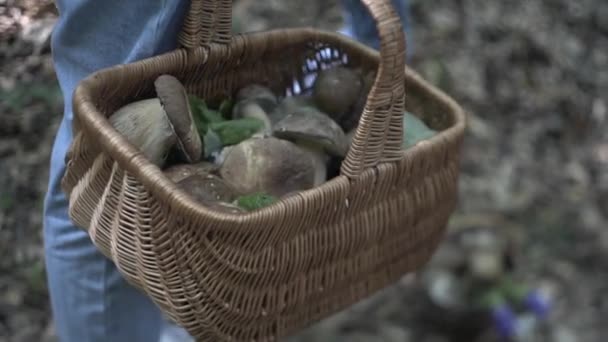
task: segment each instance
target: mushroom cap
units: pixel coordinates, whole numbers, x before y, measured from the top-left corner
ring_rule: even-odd
[[[249,194],[259,192],[279,197],[286,193],[313,188],[315,172],[313,162],[308,154],[291,142],[271,137],[266,138],[252,138],[235,145],[227,154],[220,170],[220,174],[223,179],[240,193]]]
[[[219,177],[211,174],[195,174],[179,181],[177,184],[179,188],[192,196],[196,200],[204,204],[219,202],[232,202],[237,196],[237,192]]]
[[[257,84],[252,84],[242,88],[237,92],[236,99],[237,102],[251,101],[255,101],[266,113],[270,112],[274,110],[278,103],[277,97],[275,95],[270,89],[264,86]]]
[[[340,126],[327,115],[314,108],[309,107],[305,107],[296,110],[275,124],[273,131],[274,136],[284,139],[297,141],[322,147],[327,153],[338,156],[345,156],[348,148],[348,143],[344,132]]]
[[[177,138],[177,144],[179,149],[184,155],[189,163],[193,163],[197,162],[201,159],[203,152],[203,143],[198,132],[191,110],[188,97],[184,87],[178,79],[171,75],[164,75],[158,77],[154,83],[157,95],[162,105]]]
[[[359,73],[344,66],[337,66],[332,68],[321,71],[315,81],[313,88],[313,96],[318,108],[329,115],[338,122],[347,114],[348,114],[358,99],[359,98],[363,81]]]
[[[272,123],[275,124],[289,114],[301,108],[308,107],[315,107],[314,99],[308,95],[301,94],[299,95],[286,97],[282,100],[279,103],[273,111],[269,113],[269,117]]]
[[[220,168],[215,164],[204,161],[196,164],[180,164],[172,166],[164,170],[163,172],[172,182],[178,183],[183,180],[191,176],[196,175],[203,176],[217,172]]]
[[[141,150],[146,157],[154,164],[160,167],[166,160],[167,155],[171,147],[175,145],[177,139],[172,127],[166,118],[166,114],[158,98],[151,98],[130,103],[120,108],[109,117],[110,124],[132,144]]]
[[[373,70],[366,72],[362,71],[363,75],[362,80],[363,82],[360,91],[359,95],[348,115],[343,116],[338,122],[345,131],[350,131],[356,128],[359,122],[366,104],[368,96],[375,81],[376,74],[377,73]]]

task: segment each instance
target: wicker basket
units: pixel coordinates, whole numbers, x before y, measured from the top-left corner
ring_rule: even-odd
[[[170,317],[201,341],[275,341],[362,299],[424,265],[436,249],[456,201],[461,143],[465,128],[465,114],[456,103],[405,66],[405,46],[402,26],[388,0],[364,0],[376,21],[382,44],[379,53],[339,34],[312,29],[287,29],[230,36],[231,1],[193,0],[180,37],[181,49],[132,64],[116,66],[96,73],[81,82],[74,95],[74,141],[66,158],[67,168],[62,185],[69,198],[69,214],[75,224],[87,230],[98,249],[113,261],[129,282],[146,293]],[[107,116],[124,104],[154,95],[153,80],[161,74],[172,74],[182,81],[189,91],[209,100],[232,96],[235,90],[253,81],[264,84],[279,93],[288,94],[298,87],[306,91],[304,79],[334,62],[378,72],[340,175],[319,187],[294,195],[263,209],[245,214],[223,214],[206,208],[181,191],[108,123]],[[404,108],[418,115],[440,133],[424,143],[402,151],[402,115]]]

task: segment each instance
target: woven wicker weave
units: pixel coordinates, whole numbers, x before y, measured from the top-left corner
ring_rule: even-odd
[[[378,24],[381,41],[381,54],[339,34],[311,29],[288,29],[230,36],[231,1],[193,0],[180,37],[181,49],[132,64],[117,66],[97,72],[80,83],[74,95],[74,141],[68,154],[63,187],[69,198],[69,213],[75,224],[87,230],[98,249],[113,261],[127,280],[148,295],[163,311],[201,341],[272,341],[291,333],[352,304],[424,265],[437,247],[456,201],[460,149],[465,127],[465,114],[453,100],[421,79],[416,73],[404,66],[404,38],[400,23],[388,0],[364,0]],[[154,95],[153,80],[161,74],[173,74],[184,83],[188,91],[210,100],[232,96],[237,89],[252,82],[263,83],[278,93],[289,94],[297,86],[305,89],[303,78],[334,62],[378,72],[341,174],[319,187],[301,193],[254,212],[230,215],[209,210],[182,192],[108,123],[107,116],[127,103]],[[420,116],[440,134],[414,147],[401,151],[403,107]]]

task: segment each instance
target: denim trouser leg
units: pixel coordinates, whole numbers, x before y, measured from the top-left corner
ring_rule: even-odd
[[[359,41],[375,49],[379,49],[379,41],[377,35],[376,25],[365,6],[361,0],[341,0],[341,5],[343,6],[345,33],[352,36]],[[400,18],[406,35],[407,45],[407,55],[411,56],[411,34],[410,21],[409,0],[392,0],[392,3]]]
[[[158,340],[162,319],[160,312],[149,299],[126,283],[111,262],[96,250],[85,232],[73,226],[67,215],[68,205],[65,197],[60,188],[60,182],[65,170],[64,157],[72,139],[72,93],[80,80],[96,70],[118,64],[131,62],[173,49],[188,1],[182,0],[131,0],[127,1],[69,0],[57,0],[60,17],[54,30],[51,43],[56,72],[64,97],[65,106],[62,121],[53,146],[50,164],[50,179],[44,206],[44,239],[49,288],[54,319],[58,336],[62,342],[153,342]]]

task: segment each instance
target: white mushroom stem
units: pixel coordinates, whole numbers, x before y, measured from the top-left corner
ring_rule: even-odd
[[[307,141],[300,140],[296,140],[295,143],[299,147],[304,151],[311,157],[314,167],[314,187],[318,186],[326,182],[327,178],[327,165],[329,162],[330,157],[324,150],[322,147],[311,143]]]
[[[237,117],[250,118],[254,118],[262,121],[264,125],[263,131],[270,131],[272,127],[272,124],[267,114],[261,106],[257,102],[253,101],[243,101],[236,106],[241,107],[237,111]]]
[[[138,101],[126,105],[117,110],[108,120],[116,130],[126,137],[129,142],[140,149],[151,162],[158,166],[162,165],[170,148],[176,142],[176,137],[158,98],[152,98]]]

